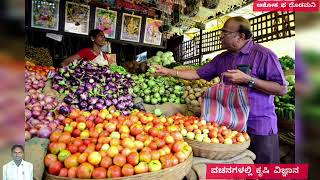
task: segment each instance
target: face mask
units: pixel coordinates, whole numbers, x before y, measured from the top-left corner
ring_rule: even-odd
[[[18,161],[16,162],[22,161],[22,157],[16,156],[15,158],[14,156],[14,161]]]
[[[19,166],[20,165],[22,161],[22,157],[14,157],[13,161],[14,161],[17,166]]]

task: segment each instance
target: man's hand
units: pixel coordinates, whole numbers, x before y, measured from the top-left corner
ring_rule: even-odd
[[[242,83],[246,84],[250,81],[251,77],[250,75],[246,74],[240,70],[236,69],[234,70],[227,70],[227,72],[223,73],[223,76],[229,79],[230,81],[231,82],[237,84],[244,84]]]
[[[163,76],[168,75],[169,75],[170,71],[171,70],[160,65],[153,65],[151,66],[156,68],[156,73],[160,75],[165,75]]]

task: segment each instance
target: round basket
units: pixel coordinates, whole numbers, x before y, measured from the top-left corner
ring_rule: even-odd
[[[225,160],[230,159],[240,154],[246,150],[249,146],[251,141],[247,141],[241,144],[213,144],[199,142],[194,140],[190,140],[186,138],[184,138],[187,143],[192,147],[193,155],[197,157],[201,157],[213,160]]]
[[[135,175],[131,176],[117,178],[113,178],[111,179],[118,180],[139,180],[143,179],[152,180],[160,180],[158,179],[173,180],[182,179],[188,174],[191,169],[192,165],[192,160],[193,158],[192,153],[188,158],[188,159],[181,163],[173,167],[164,169],[156,172],[153,172]],[[55,176],[45,172],[45,180],[80,180],[77,178],[71,178]],[[93,180],[91,179],[81,179],[84,180]],[[104,180],[108,180],[106,179],[101,179]]]

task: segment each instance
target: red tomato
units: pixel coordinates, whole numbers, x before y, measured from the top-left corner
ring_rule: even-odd
[[[78,147],[77,146],[73,144],[69,144],[67,148],[67,151],[68,149],[71,153],[72,154],[76,153],[77,151],[78,153]]]
[[[60,171],[63,167],[63,166],[62,162],[58,161],[54,161],[56,162],[52,162],[50,165],[48,170],[50,174],[58,176],[56,175],[59,175]]]
[[[107,174],[107,170],[103,167],[100,167],[96,168],[93,170],[92,177],[95,179],[99,179],[106,178]]]
[[[89,154],[84,152],[85,153],[80,154],[79,158],[78,156],[78,161],[80,164],[86,162],[88,158]]]
[[[53,154],[47,154],[45,157],[44,162],[46,167],[49,167],[51,163],[57,161],[57,156]]]
[[[58,176],[65,177],[69,176],[68,175],[68,169],[66,168],[62,168],[60,171]]]
[[[85,163],[87,162],[83,163],[77,168],[77,177],[83,179],[90,179],[93,171],[94,170],[94,166],[89,163]]]
[[[76,175],[77,167],[71,167],[68,171],[68,177],[71,178],[76,178]]]

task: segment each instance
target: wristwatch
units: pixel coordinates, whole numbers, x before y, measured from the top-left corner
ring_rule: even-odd
[[[255,82],[256,78],[255,77],[251,77],[250,82],[249,80],[248,85],[251,89],[252,88],[255,86]]]

